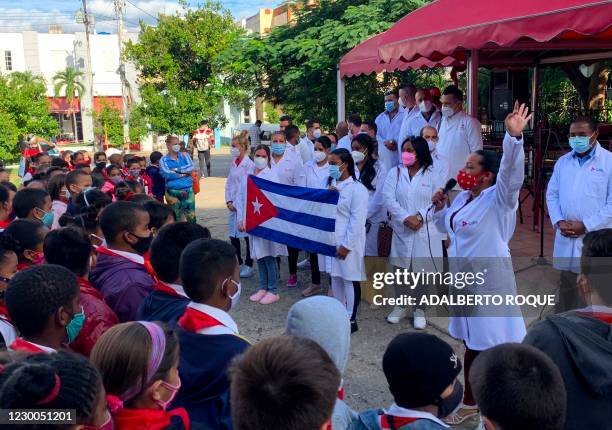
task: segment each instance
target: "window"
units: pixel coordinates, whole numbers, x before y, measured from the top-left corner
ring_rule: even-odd
[[[13,70],[12,65],[12,55],[11,51],[8,51],[8,50],[4,52],[5,62],[5,70],[7,71],[11,71]]]

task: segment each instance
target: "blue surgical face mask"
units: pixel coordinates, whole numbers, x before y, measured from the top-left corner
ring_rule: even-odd
[[[39,208],[40,210],[44,212],[44,214],[40,219],[40,220],[46,227],[51,228],[53,224],[54,218],[54,213],[53,211],[45,212],[41,209]]]
[[[331,178],[336,180],[340,178],[341,174],[340,167],[337,165],[331,165],[330,163],[329,168],[329,175]]]
[[[590,136],[574,136],[569,138],[569,143],[571,147],[575,152],[580,154],[584,153],[588,151],[590,147]]]
[[[386,101],[385,104],[385,110],[388,112],[392,112],[395,108],[395,103],[392,101]]]
[[[281,155],[285,152],[286,146],[286,144],[282,143],[272,143],[271,148],[272,153],[276,155]]]
[[[66,330],[69,344],[73,342],[76,339],[84,324],[85,319],[85,315],[83,307],[81,307],[81,312],[74,314],[72,319],[66,327]]]

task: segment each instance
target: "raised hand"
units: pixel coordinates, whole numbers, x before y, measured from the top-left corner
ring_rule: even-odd
[[[530,114],[528,113],[529,109],[524,103],[519,106],[518,99],[514,105],[513,112],[507,115],[505,122],[506,129],[508,133],[512,136],[516,137],[521,135],[524,129],[527,124],[532,118],[533,112]]]

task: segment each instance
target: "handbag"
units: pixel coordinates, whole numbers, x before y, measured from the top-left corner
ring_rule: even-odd
[[[390,254],[393,230],[390,224],[390,216],[388,213],[388,219],[380,224],[378,231],[378,257],[389,257]],[[397,182],[399,182],[400,171],[398,166],[396,169],[397,175]]]
[[[199,177],[197,172],[195,170],[191,172],[191,175],[193,183],[193,190],[194,194],[198,194],[200,191]]]

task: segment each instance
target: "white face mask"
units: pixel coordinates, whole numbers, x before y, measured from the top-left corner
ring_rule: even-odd
[[[266,158],[258,156],[257,155],[254,159],[254,163],[257,169],[265,169],[263,168],[267,167],[268,163]]]
[[[359,151],[353,151],[352,150],[351,155],[355,163],[359,163],[361,162],[365,159],[365,155],[363,152]]]
[[[177,153],[180,152],[181,146],[182,145],[177,144],[172,146],[172,151]]]
[[[400,107],[405,108],[406,106],[406,104],[405,104],[403,99],[401,98],[400,97],[399,102]]]
[[[419,105],[420,112],[425,113],[429,112],[430,111],[432,106],[431,101],[425,100],[423,100]]]
[[[455,112],[454,109],[449,106],[443,106],[441,110],[442,115],[447,118],[452,116]]]
[[[322,134],[320,129],[314,129],[313,132],[313,137],[316,139],[322,136],[320,135]]]
[[[230,152],[230,154],[233,158],[237,158],[240,154],[240,150],[239,149],[235,147],[231,147]]]
[[[314,154],[314,158],[316,162],[321,162],[325,159],[326,155],[325,152],[321,151],[315,151]]]
[[[428,145],[430,153],[431,152],[435,150],[435,142],[432,140],[427,140]]]
[[[233,279],[229,279],[229,281],[233,283],[237,287],[237,291],[233,295],[229,296],[230,300],[231,300],[230,309],[231,311],[236,306],[240,298],[241,294],[241,283],[236,283]]]

